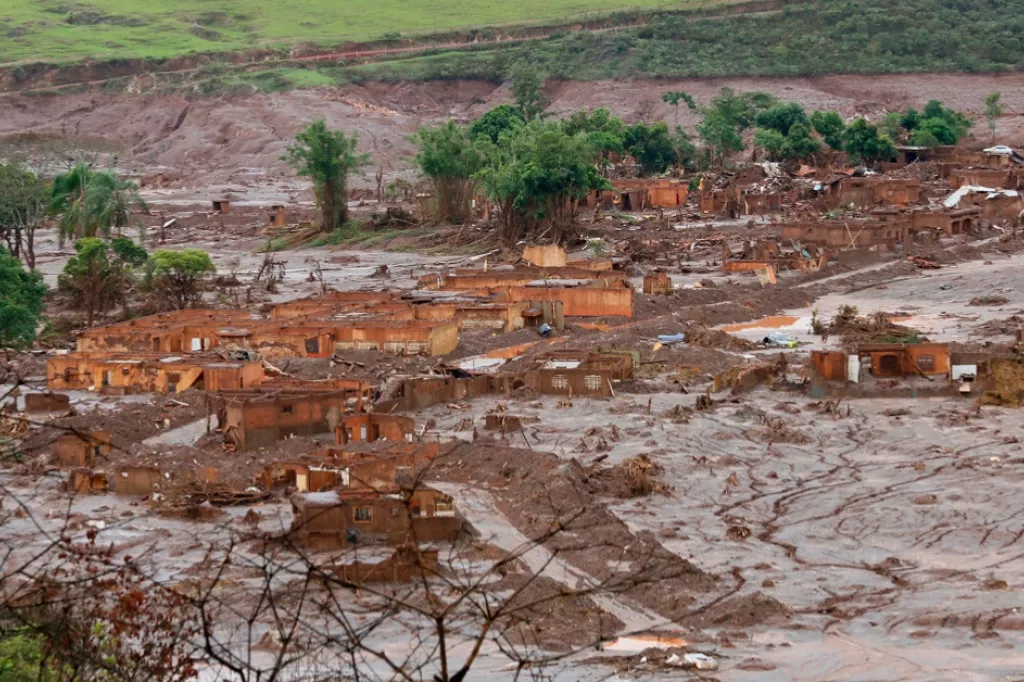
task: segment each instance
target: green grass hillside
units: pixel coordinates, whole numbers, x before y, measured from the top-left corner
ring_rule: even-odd
[[[634,9],[676,9],[690,6],[724,4],[731,0],[518,0],[512,3],[493,0],[72,0],[4,0],[0,5],[0,63],[27,61],[65,62],[87,58],[104,59],[147,57],[165,58],[192,52],[219,52],[306,42],[322,44],[374,40],[399,33],[408,35],[504,24],[554,23],[598,13]]]

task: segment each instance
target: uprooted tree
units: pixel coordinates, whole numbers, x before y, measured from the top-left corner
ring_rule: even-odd
[[[314,121],[296,135],[296,142],[288,147],[286,154],[282,157],[296,172],[301,177],[307,177],[312,181],[317,204],[320,214],[320,229],[324,232],[332,232],[342,226],[348,219],[347,190],[347,179],[350,174],[357,171],[369,162],[369,155],[356,153],[358,137],[355,133],[349,138],[342,131],[329,130],[322,118]]]

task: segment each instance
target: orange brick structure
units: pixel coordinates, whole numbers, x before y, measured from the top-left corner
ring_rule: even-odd
[[[382,542],[392,545],[429,542],[453,542],[463,531],[463,520],[457,516],[451,497],[433,489],[419,488],[410,493],[359,491],[346,492],[297,493],[291,497],[293,520],[289,535],[297,542],[312,548],[329,549],[345,547],[351,538],[360,543]]]
[[[189,354],[178,356],[149,353],[113,353],[91,352],[49,357],[47,361],[47,387],[52,390],[98,390],[127,393],[138,392],[181,392],[193,388],[213,391],[231,389],[243,389],[261,385],[264,378],[262,364],[256,361],[236,362],[226,361],[215,355],[195,355]]]
[[[111,453],[111,433],[106,430],[94,430],[87,433],[65,433],[54,442],[54,453],[57,460],[63,467],[71,467],[76,468],[91,467]]]
[[[314,435],[320,433],[332,433],[341,423],[345,415],[362,410],[371,390],[369,385],[354,381],[354,386],[349,389],[310,392],[301,390],[245,391],[223,391],[211,395],[208,404],[210,410],[216,412],[218,429],[238,450],[249,450],[269,446],[291,435]]]
[[[350,442],[360,442],[369,443],[381,440],[390,441],[411,441],[415,424],[412,418],[396,415],[373,413],[362,413],[353,415],[343,418],[342,424],[335,429],[335,445],[344,445]]]

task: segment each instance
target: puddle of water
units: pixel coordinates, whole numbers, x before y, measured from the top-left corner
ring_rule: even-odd
[[[656,648],[663,649],[688,646],[688,642],[678,637],[651,635],[634,635],[618,638],[604,645],[603,649],[607,651],[634,652],[639,652],[649,648]]]
[[[755,321],[746,323],[726,325],[721,328],[727,332],[735,332],[754,329],[776,329],[794,326],[801,318],[798,316],[771,316]]]

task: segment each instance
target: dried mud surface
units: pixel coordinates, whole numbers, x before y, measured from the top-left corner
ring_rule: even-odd
[[[58,97],[17,95],[0,98],[0,136],[23,133],[55,133],[72,136],[108,138],[119,146],[119,163],[140,172],[158,167],[182,173],[184,185],[230,181],[250,177],[253,169],[266,170],[268,178],[287,171],[280,157],[300,127],[313,118],[324,117],[329,125],[360,134],[360,148],[378,157],[389,176],[410,169],[413,150],[409,137],[419,125],[450,118],[470,120],[498,104],[511,101],[507,86],[481,81],[446,81],[427,83],[379,83],[246,96],[190,98],[180,95],[114,95],[98,90]],[[682,89],[705,102],[721,87],[765,91],[812,108],[838,109],[845,115],[880,115],[883,111],[921,105],[934,97],[957,109],[981,117],[985,95],[994,90],[1003,91],[1004,114],[998,123],[997,136],[1005,145],[1024,143],[1024,75],[909,74],[884,76],[835,76],[816,78],[729,78],[652,81],[553,82],[547,85],[551,113],[564,114],[580,108],[606,107],[627,120],[636,119],[644,110],[653,110],[655,119],[673,120],[672,109],[661,102],[660,92]],[[697,122],[686,112],[679,121],[690,128]],[[979,126],[980,143],[988,143],[988,133]]]

